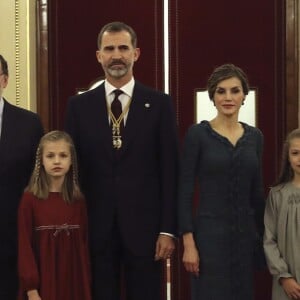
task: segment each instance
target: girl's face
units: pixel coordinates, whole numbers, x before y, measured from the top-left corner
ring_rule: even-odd
[[[290,140],[288,157],[289,155],[289,160],[291,167],[294,172],[295,176],[300,176],[300,138],[295,138],[291,140]]]
[[[241,81],[237,77],[233,77],[219,82],[216,88],[213,99],[217,110],[219,114],[222,114],[228,116],[237,115],[245,97],[242,86]]]
[[[66,141],[62,140],[51,142],[53,141],[45,142],[43,149],[42,162],[46,172],[50,178],[56,179],[60,178],[64,178],[70,168],[71,164],[71,157],[70,146]]]

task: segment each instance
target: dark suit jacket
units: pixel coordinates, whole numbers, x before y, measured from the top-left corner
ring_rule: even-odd
[[[16,255],[17,223],[17,209],[19,201],[24,189],[27,184],[31,174],[34,164],[36,148],[43,133],[42,125],[38,116],[34,113],[12,105],[4,100],[4,105],[2,127],[0,141],[0,227],[0,256],[3,258],[8,255]]]
[[[123,147],[119,150],[112,149],[112,135],[109,123],[105,95],[104,84],[83,94],[71,97],[68,103],[66,123],[66,129],[73,138],[77,149],[80,169],[80,175],[82,187],[87,199],[90,225],[90,238],[93,251],[98,251],[109,240],[114,220],[117,220],[122,237],[126,246],[137,255],[154,255],[155,245],[159,232],[166,232],[175,234],[176,216],[175,217],[178,144],[176,123],[171,98],[167,95],[156,91],[136,82],[125,128],[123,132]],[[117,156],[115,151],[120,151]]]

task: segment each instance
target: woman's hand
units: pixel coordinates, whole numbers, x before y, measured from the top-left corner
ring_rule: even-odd
[[[187,271],[195,275],[195,276],[199,276],[199,269],[200,259],[199,254],[194,241],[193,234],[191,233],[187,233],[183,235],[184,252],[183,253],[183,263],[185,267],[186,271]]]
[[[280,282],[284,290],[290,299],[300,299],[300,286],[295,279],[291,277],[289,278],[282,278],[284,277],[280,278]]]

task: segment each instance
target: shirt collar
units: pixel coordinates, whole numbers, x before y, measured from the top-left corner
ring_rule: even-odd
[[[2,120],[3,112],[4,105],[4,101],[2,97],[0,97],[0,120]]]
[[[2,97],[0,97],[0,137],[1,135],[2,127],[3,119],[3,115],[4,101]]]
[[[133,77],[132,77],[130,81],[126,84],[119,88],[121,90],[127,95],[130,97],[132,97],[135,81]],[[109,95],[117,88],[112,85],[106,80],[105,79],[104,83],[106,94],[107,97]]]

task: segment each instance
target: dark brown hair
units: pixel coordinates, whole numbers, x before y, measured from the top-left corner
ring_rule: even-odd
[[[107,24],[102,27],[98,35],[97,42],[97,46],[99,50],[101,47],[102,39],[104,32],[111,32],[115,33],[118,32],[125,31],[129,33],[131,37],[131,39],[132,45],[135,49],[137,45],[137,36],[133,28],[126,24],[125,23],[116,21],[117,22],[112,22]]]
[[[234,77],[238,78],[241,82],[243,90],[244,95],[247,95],[249,91],[249,87],[248,80],[246,75],[242,69],[232,64],[224,64],[214,69],[208,80],[207,87],[210,100],[214,100],[213,99],[218,83],[224,80]]]
[[[1,54],[0,56],[0,60],[2,68],[2,73],[7,76],[9,75],[8,70],[8,66],[7,62]]]

